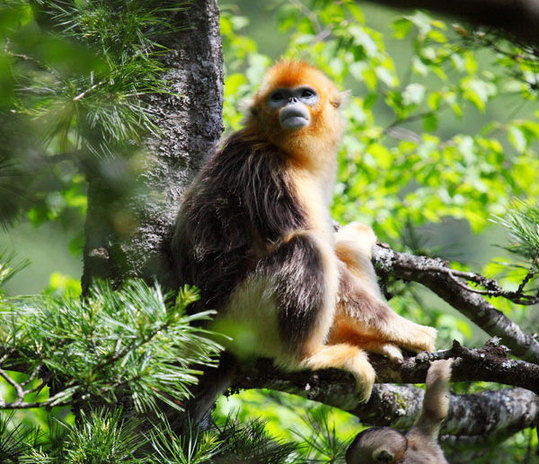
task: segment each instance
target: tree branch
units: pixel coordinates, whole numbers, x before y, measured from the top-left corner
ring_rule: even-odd
[[[535,338],[526,333],[515,323],[507,317],[459,278],[463,274],[450,268],[447,262],[442,260],[396,252],[385,246],[378,245],[373,252],[373,260],[378,272],[383,275],[390,275],[398,279],[417,282],[422,284],[431,290],[492,336],[500,337],[505,345],[509,347],[515,355],[530,362],[539,363],[539,344]]]
[[[521,361],[507,359],[502,348],[495,341],[480,349],[467,349],[457,344],[450,350],[433,353],[421,353],[414,357],[408,358],[400,365],[393,364],[385,358],[371,355],[372,363],[377,373],[377,384],[369,401],[361,405],[355,390],[355,381],[349,373],[335,369],[316,371],[284,372],[275,368],[269,360],[259,360],[241,370],[236,377],[231,391],[253,388],[268,388],[298,395],[343,409],[359,417],[363,423],[371,425],[387,425],[407,429],[411,426],[421,411],[424,390],[409,386],[394,386],[393,382],[417,383],[424,382],[430,362],[436,359],[445,359],[453,357],[452,380],[480,380],[498,382],[527,387],[484,392],[472,395],[452,395],[449,415],[442,429],[444,434],[473,436],[488,434],[499,438],[508,436],[519,430],[534,426],[539,418],[539,399],[533,392],[539,393],[539,366]]]
[[[370,360],[376,372],[377,383],[423,383],[431,362],[438,359],[452,359],[452,381],[487,381],[525,388],[539,394],[539,365],[508,358],[506,349],[496,338],[491,340],[482,348],[471,349],[461,346],[456,340],[451,349],[432,353],[424,352],[404,359],[402,363],[397,364],[380,355],[370,354]],[[242,367],[234,382],[233,388],[270,388],[306,396],[311,399],[341,407],[339,403],[348,404],[357,403],[354,381],[349,373],[336,369],[330,369],[322,371],[311,371],[285,372],[274,367],[269,360],[261,359],[252,364]],[[331,391],[332,388],[338,389],[338,395]],[[329,384],[336,385],[331,388]]]
[[[435,12],[445,14],[473,23],[502,29],[522,39],[537,43],[539,39],[539,0],[515,0],[511,1],[499,0],[455,0],[451,1],[439,0],[371,0],[372,2],[396,8],[413,9],[421,8]]]

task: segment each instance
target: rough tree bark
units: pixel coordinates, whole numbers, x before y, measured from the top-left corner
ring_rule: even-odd
[[[539,365],[508,359],[506,349],[494,338],[482,348],[472,350],[455,343],[452,349],[433,353],[422,353],[406,359],[400,364],[394,364],[382,356],[372,355],[371,360],[377,374],[376,383],[371,399],[365,404],[358,402],[354,380],[349,373],[335,369],[319,371],[284,372],[273,367],[270,360],[259,360],[238,372],[232,387],[233,391],[248,388],[267,388],[298,395],[343,409],[359,417],[363,423],[371,425],[389,425],[408,430],[418,416],[421,409],[424,390],[406,385],[397,386],[392,383],[424,383],[430,362],[439,359],[452,359],[452,381],[468,381],[481,380],[522,387],[483,392],[472,395],[452,395],[448,418],[442,426],[442,434],[463,436],[467,438],[466,443],[482,444],[505,438],[520,430],[536,426],[539,417]]]
[[[442,260],[419,256],[415,256],[405,253],[400,253],[382,246],[376,246],[373,254],[374,262],[378,272],[383,275],[391,274],[394,278],[421,283],[442,298],[492,336],[502,337],[503,342],[518,356],[533,363],[539,363],[539,344],[536,339],[526,333],[517,325],[470,287],[459,277],[459,273],[450,269],[447,263]]]
[[[122,213],[130,215],[129,228],[121,227],[126,223],[109,217],[112,186],[100,174],[89,180],[88,206],[84,260],[83,289],[87,289],[94,278],[108,278],[119,281],[129,277],[140,277],[150,281],[155,280],[166,286],[170,281],[169,255],[167,247],[181,196],[206,156],[218,142],[222,131],[222,60],[219,30],[219,15],[216,0],[196,0],[174,18],[183,31],[163,43],[169,48],[162,61],[169,69],[165,77],[170,81],[172,95],[153,95],[148,102],[162,133],[147,140],[147,155],[143,162],[144,169],[138,180],[144,188],[132,196]],[[253,368],[236,377],[235,388],[271,388],[298,394],[346,409],[356,414],[366,423],[409,426],[419,410],[423,391],[407,386],[377,385],[371,400],[365,405],[358,404],[351,376],[343,372],[326,371],[289,374],[271,368],[266,361],[262,368]],[[497,335],[518,354],[532,362],[537,362],[538,352],[537,341],[499,315],[481,296],[471,297],[448,276],[441,263],[435,263],[439,268],[417,268],[417,260],[407,267],[405,258],[391,250],[378,250],[375,260],[383,273],[390,273],[398,278],[421,282],[454,304],[468,316]],[[484,432],[500,436],[533,425],[539,418],[537,398],[531,391],[518,388],[452,399],[450,417],[444,429],[447,433],[476,436]],[[454,369],[456,380],[490,380],[531,389],[539,375],[537,365],[489,356],[485,360],[480,352],[454,347],[454,351],[414,357],[399,366],[389,365],[387,360],[375,360],[379,382],[423,382],[429,360],[438,357],[457,356]],[[461,411],[469,411],[464,417],[458,418]]]

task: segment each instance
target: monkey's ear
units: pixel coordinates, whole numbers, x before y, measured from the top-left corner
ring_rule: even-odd
[[[339,93],[330,100],[331,105],[335,107],[335,108],[339,108],[345,104],[347,103],[348,99],[351,94],[351,90],[347,90]]]
[[[257,115],[259,110],[254,98],[245,98],[240,101],[239,106],[241,112],[244,116],[244,122],[251,116],[255,116]]]
[[[394,459],[394,457],[389,450],[383,447],[381,447],[372,452],[372,458],[375,463],[385,464],[389,464],[393,463]]]

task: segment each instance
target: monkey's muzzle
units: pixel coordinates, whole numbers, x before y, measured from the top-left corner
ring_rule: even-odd
[[[294,103],[288,105],[281,110],[279,114],[279,121],[282,128],[290,130],[297,129],[310,125],[310,116],[308,111],[302,103]]]

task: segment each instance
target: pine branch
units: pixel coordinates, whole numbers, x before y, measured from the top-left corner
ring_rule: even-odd
[[[529,362],[539,363],[539,344],[535,338],[526,333],[514,322],[507,317],[490,303],[474,289],[468,286],[462,278],[487,285],[494,285],[492,281],[473,273],[465,273],[451,269],[446,261],[442,260],[396,252],[388,247],[379,245],[375,247],[373,254],[373,260],[378,272],[383,275],[390,275],[398,279],[417,282],[422,284],[431,290],[492,336],[500,337],[503,343],[509,347],[515,355]],[[500,291],[488,295],[506,297],[508,292]]]
[[[200,321],[209,318],[210,313],[201,313],[191,316],[185,314],[186,306],[198,298],[196,291],[187,287],[180,290],[174,306],[167,304],[169,297],[161,292],[159,287],[151,288],[141,282],[130,281],[122,289],[114,290],[104,284],[96,285],[82,303],[78,298],[54,299],[37,299],[22,307],[14,305],[9,312],[0,306],[0,377],[8,388],[6,392],[0,391],[0,409],[23,409],[81,403],[91,399],[112,403],[122,394],[130,396],[138,411],[157,410],[157,401],[162,399],[178,409],[189,395],[187,388],[195,382],[200,366],[213,364],[220,347],[209,338],[207,331],[194,326]],[[54,390],[49,398],[32,396],[53,380]],[[11,374],[13,370],[27,374],[22,381]],[[11,393],[16,398],[9,402],[5,393]]]

